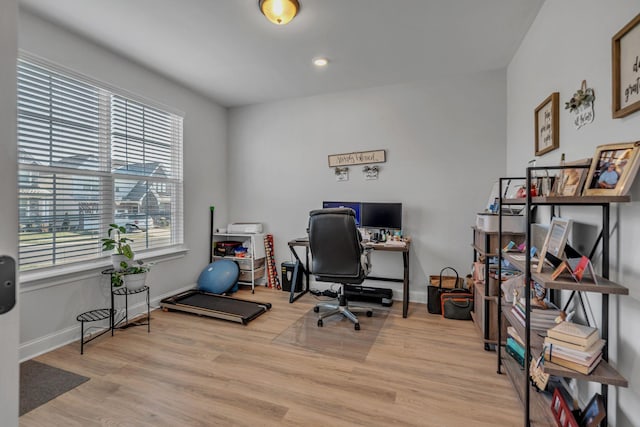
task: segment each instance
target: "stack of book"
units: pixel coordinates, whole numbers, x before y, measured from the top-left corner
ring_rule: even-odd
[[[548,308],[541,308],[532,306],[530,320],[531,329],[546,330],[556,325],[556,319],[561,315],[561,310],[554,306],[550,305]],[[511,308],[511,312],[524,327],[525,324],[525,317],[526,309],[524,303],[519,299]]]
[[[507,333],[506,352],[518,362],[520,366],[524,368],[525,353],[525,346],[523,341],[512,326],[507,327]]]
[[[544,343],[545,347],[545,360],[584,374],[589,374],[595,369],[602,358],[602,350],[605,344],[605,340],[600,339],[599,332],[597,328],[581,325],[570,322],[563,322],[548,330]]]

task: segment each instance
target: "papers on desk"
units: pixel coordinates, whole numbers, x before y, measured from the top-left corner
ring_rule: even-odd
[[[391,241],[383,242],[363,242],[364,247],[367,248],[376,248],[380,249],[383,247],[406,248],[407,246],[407,242],[405,241],[397,241],[389,240]]]
[[[397,240],[389,240],[391,241],[384,242],[384,246],[397,247],[406,247],[406,242],[405,242],[401,240],[395,241]]]

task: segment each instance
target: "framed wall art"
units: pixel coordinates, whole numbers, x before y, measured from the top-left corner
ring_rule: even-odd
[[[386,162],[386,150],[375,150],[371,151],[366,151],[338,154],[328,155],[328,167],[340,167],[352,165],[382,163]]]
[[[541,103],[535,110],[534,116],[535,126],[535,155],[538,156],[545,154],[555,149],[559,148],[559,92],[554,92]]]
[[[613,98],[612,107],[612,114],[614,119],[626,116],[640,109],[640,14],[633,19],[612,38],[612,94]]]
[[[597,147],[588,173],[587,180],[583,194],[587,196],[592,195],[598,195],[619,196],[626,195],[633,182],[639,166],[640,148],[640,141],[635,142],[601,145]]]

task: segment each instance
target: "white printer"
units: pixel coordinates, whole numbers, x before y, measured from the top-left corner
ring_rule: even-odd
[[[227,227],[227,233],[231,234],[236,233],[248,233],[253,234],[258,233],[262,233],[263,229],[262,223],[230,223]]]

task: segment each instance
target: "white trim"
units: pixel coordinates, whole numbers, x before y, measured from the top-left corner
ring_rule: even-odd
[[[77,325],[65,328],[25,343],[22,343],[19,348],[19,354],[20,362],[26,361],[64,346],[75,342],[77,345],[77,352],[81,351],[79,342],[80,336],[80,325],[79,321]],[[194,288],[196,284],[191,285],[177,289],[151,299],[151,312],[157,309],[161,300],[165,298],[185,291]],[[135,318],[146,313],[146,301],[142,301],[129,307],[129,319]],[[95,334],[108,328],[108,319],[101,322],[95,322],[84,326],[93,327],[104,324],[101,330],[96,330]],[[115,334],[122,334],[127,333],[127,331],[116,331]],[[90,351],[90,345],[85,347],[85,351]],[[153,319],[151,325],[151,330],[153,333]]]
[[[20,362],[28,360],[68,344],[78,339],[80,332],[80,325],[66,328],[44,336],[35,339],[26,343],[20,345],[19,350],[19,356]]]
[[[54,267],[35,271],[28,271],[19,273],[20,287],[20,293],[26,293],[46,288],[79,281],[85,279],[97,277],[101,271],[111,266],[111,261],[107,258],[101,258],[99,260],[63,266]],[[141,255],[147,260],[155,262],[163,262],[184,257],[189,250],[189,248],[183,246],[166,248],[136,253]]]

